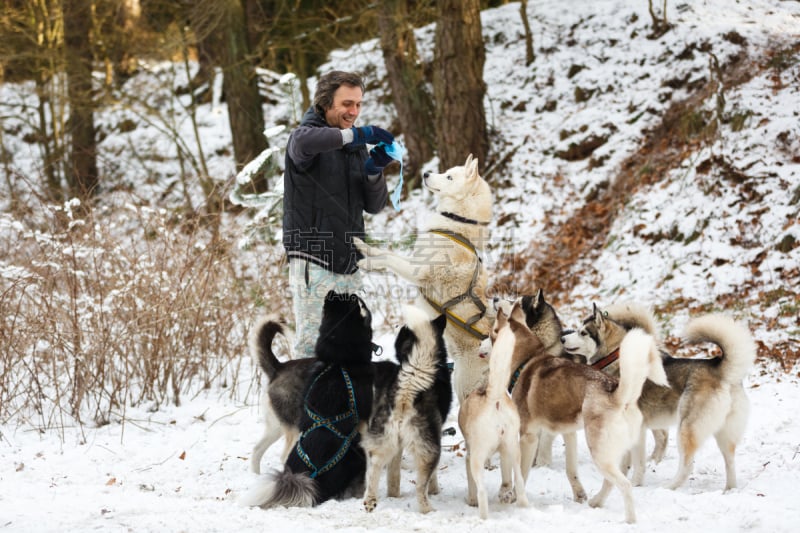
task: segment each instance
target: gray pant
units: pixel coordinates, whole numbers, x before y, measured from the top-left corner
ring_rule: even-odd
[[[302,259],[293,258],[289,262],[289,283],[293,301],[293,309],[295,320],[295,336],[294,351],[295,357],[313,357],[315,344],[318,337],[324,300],[328,291],[356,293],[363,297],[363,281],[361,272],[357,271],[352,274],[337,274]]]

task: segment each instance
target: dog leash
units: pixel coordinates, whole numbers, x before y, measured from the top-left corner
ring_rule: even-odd
[[[592,364],[591,367],[598,370],[602,370],[608,366],[612,363],[618,360],[619,356],[619,348],[617,348],[608,355]]]
[[[424,294],[423,295],[427,302],[438,312],[444,314],[450,322],[478,339],[483,340],[489,336],[476,328],[473,325],[482,318],[486,311],[486,307],[480,299],[472,293],[476,284],[480,271],[482,261],[473,244],[465,237],[457,233],[447,230],[439,229],[435,229],[430,232],[447,238],[463,246],[472,252],[476,257],[476,262],[471,281],[466,292],[455,297],[442,304],[434,301],[428,295]],[[450,308],[463,301],[469,297],[479,312],[465,320],[459,316],[452,312]]]
[[[358,433],[358,423],[359,417],[351,378],[344,368],[340,368],[348,393],[348,401],[349,407],[347,411],[334,417],[324,417],[311,409],[308,404],[308,395],[318,380],[333,367],[328,366],[314,379],[305,398],[304,405],[305,412],[314,423],[300,435],[296,447],[297,454],[304,463],[311,470],[310,478],[313,479],[333,468],[342,459],[349,449],[353,439]],[[326,429],[344,441],[332,458],[327,461],[321,468],[317,467],[302,446],[303,439],[316,429]],[[334,425],[350,418],[354,418],[353,430],[347,435],[342,434]]]

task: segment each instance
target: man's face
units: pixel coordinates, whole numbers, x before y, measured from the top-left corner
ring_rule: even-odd
[[[354,123],[360,112],[362,99],[362,92],[360,87],[345,85],[341,85],[334,93],[332,106],[325,113],[325,118],[328,125],[342,129],[347,129],[353,127]]]

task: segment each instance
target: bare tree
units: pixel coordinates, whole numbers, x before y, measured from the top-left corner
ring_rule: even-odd
[[[65,106],[61,104],[65,92],[64,77],[55,74],[63,71],[63,21],[60,1],[10,0],[0,7],[0,66],[5,81],[33,79],[36,98],[35,123],[31,123],[32,133],[31,138],[37,145],[41,159],[42,179],[42,196],[48,200],[59,203],[64,199],[63,181],[65,168],[64,141]]]
[[[657,39],[667,32],[671,28],[671,24],[668,23],[667,14],[667,0],[663,0],[663,4],[660,18],[653,8],[653,0],[648,0],[648,7],[652,22],[652,33],[647,37],[653,39]]]
[[[249,49],[245,16],[241,0],[202,0],[195,5],[191,13],[192,26],[199,40],[204,41],[213,35],[213,41],[217,46],[206,47],[215,63],[221,66],[223,74],[223,90],[227,104],[237,172],[241,170],[246,164],[269,146],[263,133],[264,127],[263,105],[258,88],[258,78]],[[255,192],[261,192],[267,190],[268,185],[266,176],[262,175],[253,180]]]
[[[63,0],[64,24],[64,39],[70,115],[67,124],[70,143],[69,163],[66,174],[67,182],[71,194],[87,201],[96,194],[99,181],[97,163],[97,146],[94,121],[94,101],[92,85],[92,51],[91,47],[92,15],[92,3],[84,0]]]
[[[400,127],[404,135],[408,153],[405,169],[409,188],[415,187],[419,181],[419,168],[433,156],[436,134],[431,118],[434,111],[432,99],[425,85],[424,73],[420,65],[413,28],[410,22],[409,5],[408,0],[392,0],[381,3],[378,19],[381,46]]]
[[[435,54],[433,80],[436,116],[435,121],[440,167],[445,168],[463,164],[469,153],[476,157],[485,166],[489,148],[483,99],[487,89],[482,75],[486,55],[481,33],[480,0],[442,0],[437,3],[437,21],[435,37]]]
[[[136,50],[142,46],[137,43],[141,40],[141,35],[137,34],[137,26],[142,12],[140,0],[105,0],[96,2],[95,6],[96,30],[100,36],[96,40],[99,59],[103,61],[105,68],[105,83],[107,87],[119,86],[136,72],[137,65]]]
[[[527,13],[527,0],[522,0],[520,4],[520,13],[524,29],[526,60],[526,66],[534,62],[535,58],[533,43],[533,38]]]

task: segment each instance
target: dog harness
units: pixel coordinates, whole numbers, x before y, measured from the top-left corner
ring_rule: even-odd
[[[434,229],[429,232],[448,238],[470,250],[477,257],[471,280],[466,292],[452,298],[443,304],[439,304],[423,293],[427,302],[438,312],[446,315],[448,321],[475,337],[482,340],[489,336],[476,328],[473,325],[482,318],[486,311],[486,307],[480,299],[473,293],[480,271],[482,261],[473,244],[465,237],[452,231],[440,229]],[[465,320],[453,312],[451,308],[468,298],[470,299],[479,312]],[[462,220],[471,222],[466,218]],[[470,221],[474,224],[479,222]]]
[[[345,369],[340,367],[341,372],[348,394],[348,410],[333,417],[326,417],[317,413],[310,408],[308,402],[308,395],[318,380],[333,367],[328,366],[315,378],[310,387],[304,402],[304,411],[314,423],[301,434],[296,446],[297,454],[310,471],[310,478],[313,479],[333,468],[345,456],[358,432],[357,430],[359,418],[357,406],[351,378]],[[313,432],[321,429],[328,430],[342,440],[342,443],[337,451],[326,463],[319,467],[312,460],[302,446],[303,439]],[[336,424],[349,419],[353,419],[353,429],[346,435],[336,428]]]
[[[618,360],[619,356],[619,348],[617,348],[608,355],[592,364],[591,367],[598,370],[602,370],[614,362]]]

